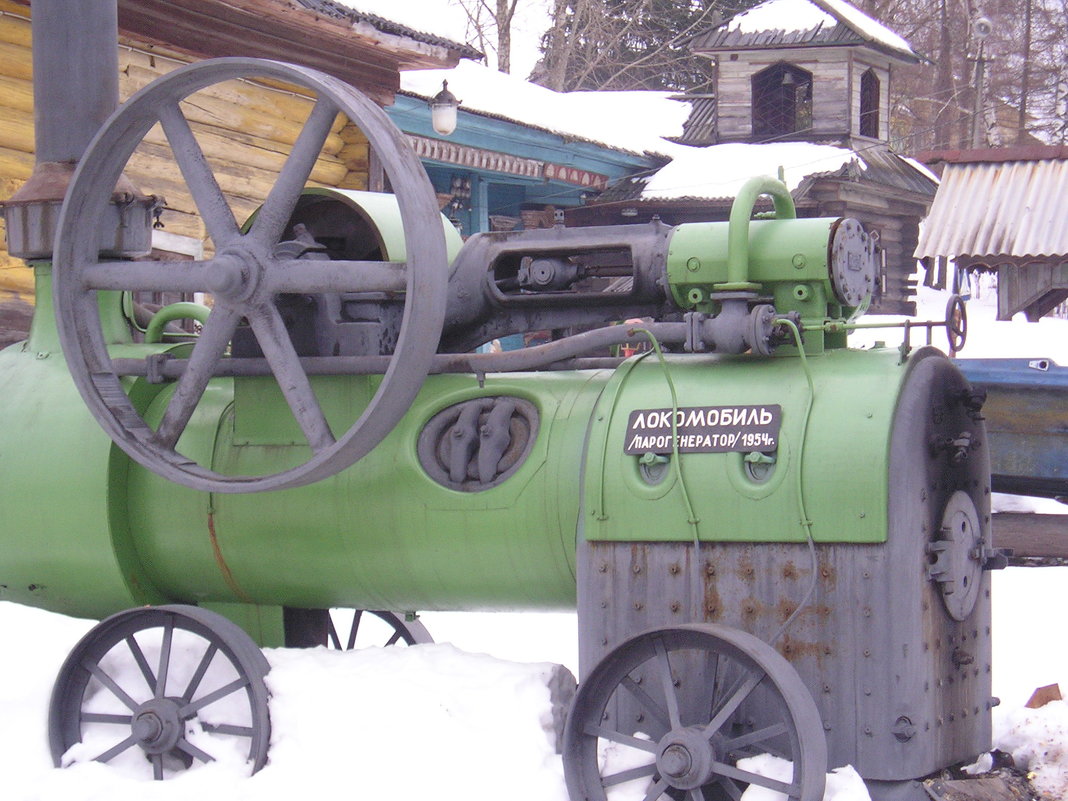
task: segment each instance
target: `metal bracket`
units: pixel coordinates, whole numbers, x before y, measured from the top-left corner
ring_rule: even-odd
[[[148,355],[145,360],[146,364],[146,379],[149,384],[163,384],[168,380],[164,373],[164,366],[172,357],[171,353],[164,352]]]

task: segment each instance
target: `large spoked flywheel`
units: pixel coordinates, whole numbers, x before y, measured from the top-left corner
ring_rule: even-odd
[[[90,145],[71,183],[60,220],[55,251],[54,292],[61,343],[74,381],[96,419],[127,454],[156,473],[187,486],[207,491],[246,492],[296,487],[328,477],[364,456],[394,427],[419,390],[437,345],[444,316],[447,259],[441,221],[430,183],[417,158],[381,109],[354,89],[329,76],[307,68],[256,59],[234,58],[203,62],[178,69],[132,96],[107,122]],[[300,249],[281,241],[293,211],[340,113],[362,130],[381,161],[397,197],[405,230],[406,262],[332,261],[298,258]],[[405,306],[393,358],[369,405],[347,431],[333,430],[275,304],[278,294],[372,292],[404,296]],[[241,229],[182,107],[188,97],[205,88],[230,79],[264,79],[296,86],[314,97],[314,105],[263,204],[247,232]],[[223,475],[181,453],[178,443],[211,379],[236,362],[228,351],[236,329],[247,322],[310,449],[303,464],[269,475]],[[142,139],[159,123],[211,240],[214,256],[205,261],[108,261],[98,257],[99,229],[118,178]],[[110,290],[207,293],[215,303],[158,424],[150,427],[129,399],[109,356],[99,310],[99,293]]]
[[[818,801],[823,796],[827,766],[826,741],[817,707],[793,667],[771,647],[746,632],[717,625],[685,625],[648,631],[625,642],[604,657],[579,686],[565,729],[564,750],[565,777],[572,800],[611,801],[618,790],[626,798],[714,801],[737,800],[750,784],[785,794],[791,801]]]

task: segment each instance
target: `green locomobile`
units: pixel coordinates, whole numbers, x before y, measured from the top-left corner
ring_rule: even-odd
[[[71,614],[108,618],[79,644],[60,673],[50,711],[50,738],[57,765],[74,744],[104,762],[143,752],[147,774],[160,778],[222,752],[218,741],[235,740],[256,770],[266,763],[270,726],[260,645],[327,643],[330,608],[376,611],[409,643],[424,638],[416,610],[579,609],[581,674],[560,742],[572,799],[602,801],[626,785],[645,798],[734,799],[751,783],[806,801],[821,798],[827,765],[854,764],[877,798],[918,798],[915,780],[987,749],[990,738],[990,535],[988,457],[978,395],[940,352],[930,347],[850,350],[845,340],[879,287],[878,239],[852,219],[797,219],[785,185],[760,177],[741,190],[729,222],[548,230],[476,235],[463,244],[438,211],[421,165],[375,105],[331,77],[279,63],[229,59],[179,69],[129,100],[102,129],[81,161],[60,216],[53,257],[36,261],[39,304],[29,341],[0,352],[0,508],[0,598]],[[189,94],[235,76],[303,85],[319,99],[271,195],[251,221],[236,222],[180,110]],[[141,199],[112,197],[122,169],[143,135],[160,123],[212,238],[212,258],[193,262],[134,261],[151,217]],[[340,111],[360,125],[383,161],[396,196],[303,188],[326,131]],[[139,329],[132,292],[204,293],[212,303],[167,305]],[[499,336],[551,330],[549,343],[503,354],[476,350]],[[744,757],[772,752],[793,763],[782,781],[751,773]],[[635,753],[625,769],[602,765],[597,749],[607,741]],[[953,303],[944,324],[952,337],[963,337],[962,308]],[[771,197],[775,213],[751,220],[760,196]],[[201,321],[196,336],[172,330],[187,316]]]

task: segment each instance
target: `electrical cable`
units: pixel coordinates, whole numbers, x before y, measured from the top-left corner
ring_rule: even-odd
[[[811,601],[818,585],[818,561],[812,529],[813,522],[808,515],[804,498],[803,481],[803,468],[805,447],[808,428],[815,397],[815,387],[811,371],[803,345],[799,328],[793,321],[786,318],[780,318],[778,322],[791,330],[794,337],[808,386],[808,394],[800,432],[796,474],[796,489],[800,522],[806,536],[811,565],[811,580],[806,591],[798,605],[768,642],[773,644],[789,629],[801,612]]]
[[[671,396],[671,427],[672,464],[686,510],[688,523],[692,529],[693,556],[691,562],[693,589],[696,599],[695,606],[700,607],[701,567],[700,548],[701,544],[699,523],[700,519],[696,513],[684,478],[678,444],[677,428],[678,422],[678,396],[671,374],[659,342],[653,333],[645,328],[635,328],[633,332],[644,334],[649,340],[662,371]]]
[[[800,431],[796,474],[796,490],[798,502],[799,521],[805,534],[810,558],[811,578],[808,586],[798,605],[768,641],[772,645],[786,632],[812,600],[818,585],[818,560],[812,528],[814,523],[808,516],[804,495],[802,467],[808,428],[815,397],[815,387],[810,366],[807,361],[799,328],[792,320],[782,318],[778,321],[790,330],[798,348],[799,357],[806,380],[808,393]],[[643,334],[648,338],[662,370],[671,397],[672,443],[672,457],[673,467],[686,510],[688,523],[692,528],[694,552],[691,564],[694,592],[698,593],[702,583],[700,568],[700,519],[697,515],[683,474],[677,439],[678,395],[659,341],[652,332],[645,328],[637,327],[632,332]]]

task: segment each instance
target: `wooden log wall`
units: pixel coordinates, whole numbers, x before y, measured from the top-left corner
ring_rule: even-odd
[[[182,104],[182,108],[238,219],[245,219],[266,197],[313,104],[310,99],[294,90],[242,81],[231,81],[204,89]],[[206,233],[160,127],[152,129],[132,157],[127,174],[143,191],[163,196],[168,203],[162,219],[167,231],[204,240]],[[357,189],[367,188],[368,144],[360,131],[340,114],[310,177],[313,185]],[[120,48],[120,95],[125,98],[181,64],[133,49]],[[210,254],[210,242],[205,243]]]
[[[818,216],[852,216],[862,220],[866,228],[880,232],[880,246],[885,254],[883,286],[871,308],[873,313],[910,315],[916,312],[914,297],[915,283],[912,277],[915,270],[915,260],[912,255],[917,245],[919,223],[926,213],[926,205],[891,189],[829,179],[817,179],[807,195],[817,202]]]
[[[10,197],[28,178],[34,166],[33,143],[32,63],[30,53],[30,27],[28,19],[29,9],[6,0],[0,0],[0,198]],[[21,260],[11,258],[0,242],[0,347],[22,338],[28,324],[33,301],[33,273]],[[0,217],[0,235],[7,236]]]
[[[264,200],[311,108],[312,100],[296,88],[233,80],[199,92],[183,104],[183,110],[238,219],[243,220]],[[34,163],[32,59],[29,9],[10,0],[0,0],[0,198],[8,198],[31,174]],[[208,256],[212,246],[160,128],[156,126],[137,149],[127,169],[127,176],[146,193],[164,196],[167,205],[161,220],[167,232],[204,241]],[[369,146],[360,129],[340,115],[310,178],[313,185],[355,189],[368,188]],[[122,100],[187,61],[177,54],[162,53],[159,48],[119,37],[120,95]],[[0,319],[5,305],[32,303],[33,277],[26,265],[0,249]]]

